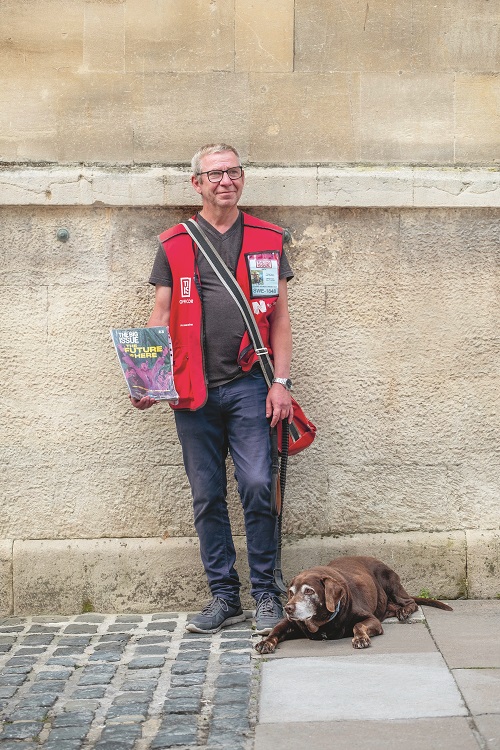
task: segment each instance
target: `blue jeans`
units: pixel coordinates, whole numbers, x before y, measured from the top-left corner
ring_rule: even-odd
[[[267,387],[261,372],[255,371],[244,377],[221,386],[209,389],[207,404],[197,411],[175,411],[176,426],[182,448],[184,463],[193,496],[194,521],[200,544],[201,557],[212,594],[220,596],[232,603],[238,603],[240,582],[234,566],[236,555],[232,536],[226,498],[227,494],[226,457],[229,449],[235,468],[235,474],[244,514],[252,594],[256,599],[264,592],[279,594],[273,581],[277,547],[277,525],[270,506],[271,467],[269,423],[265,415]]]

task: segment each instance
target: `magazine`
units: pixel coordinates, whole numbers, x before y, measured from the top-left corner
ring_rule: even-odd
[[[173,367],[172,346],[168,327],[162,326],[122,329],[110,329],[117,355],[131,396],[136,400],[148,396],[156,400],[165,400],[176,402],[178,398],[173,378]]]

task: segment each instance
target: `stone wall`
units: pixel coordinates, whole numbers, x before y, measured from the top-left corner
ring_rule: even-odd
[[[359,536],[359,551],[367,549],[362,535],[392,535],[397,542],[416,532],[427,535],[421,556],[435,533],[461,531],[498,529],[500,378],[498,268],[499,254],[497,209],[381,209],[250,207],[257,215],[288,227],[293,238],[286,248],[296,275],[289,288],[295,347],[293,370],[297,396],[319,429],[313,448],[290,460],[284,528],[287,538],[306,537],[315,548],[318,536],[327,538]],[[155,235],[187,214],[190,209],[4,207],[0,229],[4,258],[1,274],[4,289],[2,359],[7,390],[4,394],[2,536],[9,540],[48,540],[42,549],[74,549],[84,540],[130,538],[181,541],[194,536],[189,493],[171,412],[164,404],[144,414],[131,409],[109,336],[109,326],[143,325],[153,300],[146,281],[155,249]],[[243,534],[241,512],[232,486],[231,509],[236,533]],[[465,569],[448,591],[456,595],[464,590]],[[67,227],[71,238],[64,244],[56,238],[58,228]],[[68,575],[67,562],[62,554],[60,572]],[[193,567],[199,568],[195,547],[191,548]],[[445,567],[449,547],[442,549]]]
[[[0,5],[0,160],[10,162],[76,162],[177,164],[188,161],[199,144],[222,139],[237,143],[247,164],[353,163],[498,164],[500,76],[500,47],[497,3],[486,0],[369,0],[182,0],[4,0]]]
[[[141,414],[130,407],[109,335],[109,326],[144,325],[153,300],[147,281],[159,231],[190,214],[198,199],[190,187],[187,163],[200,143],[224,139],[239,146],[247,171],[244,207],[289,229],[288,253],[296,275],[289,289],[295,348],[293,371],[297,397],[319,428],[313,448],[291,460],[286,495],[284,560],[286,575],[339,553],[373,553],[394,564],[414,594],[425,588],[439,596],[498,596],[500,461],[500,315],[499,28],[494,2],[413,0],[272,0],[108,0],[5,0],[0,5],[0,321],[1,431],[0,612],[77,612],[83,607],[129,611],[197,606],[207,593],[195,540],[189,491],[168,405]],[[230,500],[248,606],[241,511],[232,483]],[[57,239],[61,227],[69,231],[67,243]]]

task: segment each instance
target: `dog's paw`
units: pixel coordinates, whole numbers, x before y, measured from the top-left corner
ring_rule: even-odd
[[[254,647],[257,652],[261,654],[267,654],[274,653],[277,643],[277,639],[273,639],[267,638],[262,640],[258,643]]]
[[[398,609],[396,613],[397,619],[401,622],[406,622],[415,611],[415,609],[410,606],[402,607]]]
[[[352,640],[352,644],[355,649],[361,649],[370,647],[371,643],[369,636],[355,636]]]

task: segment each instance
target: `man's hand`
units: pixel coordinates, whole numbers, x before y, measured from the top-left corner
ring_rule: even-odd
[[[271,419],[270,427],[275,427],[279,420],[287,419],[290,424],[293,418],[293,410],[290,392],[279,383],[274,383],[270,389],[266,401],[266,417]]]
[[[130,397],[131,402],[134,407],[140,410],[145,410],[159,402],[150,397],[145,396],[140,399],[137,399]]]

